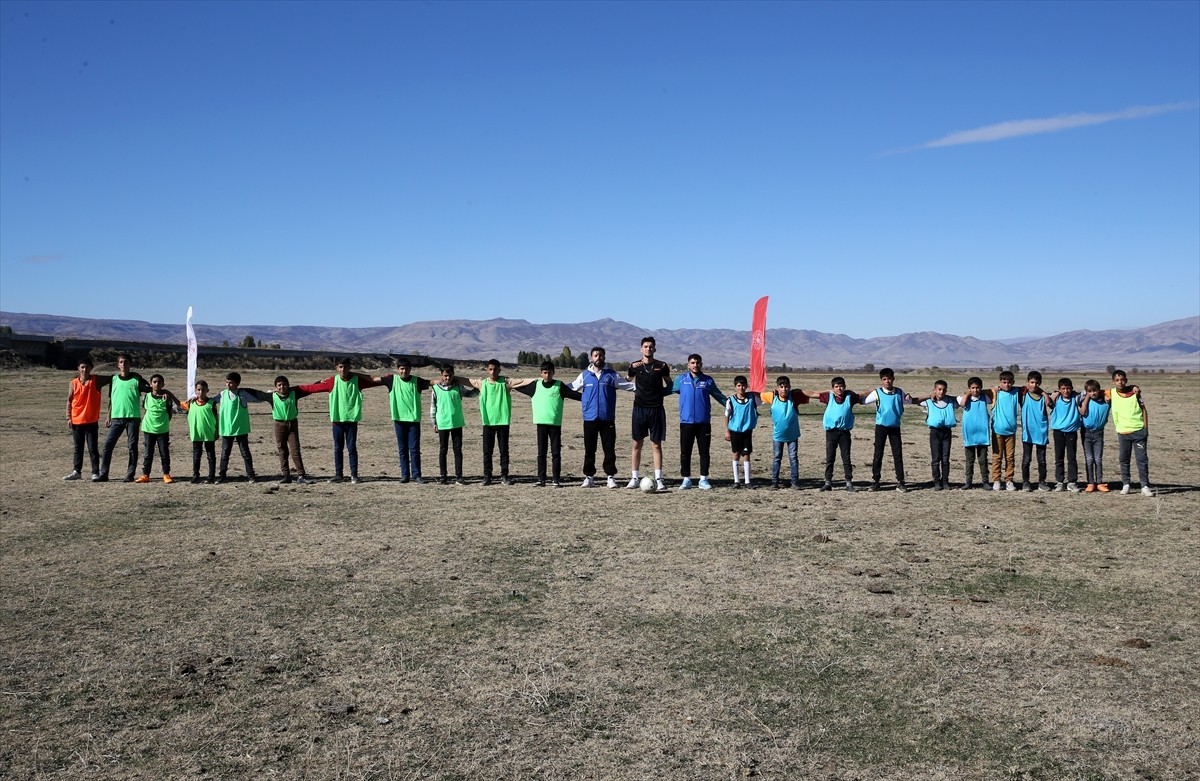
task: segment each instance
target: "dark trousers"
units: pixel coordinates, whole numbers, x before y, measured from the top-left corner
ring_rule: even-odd
[[[439,464],[440,476],[444,479],[447,475],[447,458],[449,447],[453,446],[455,477],[462,478],[462,451],[463,431],[461,427],[453,429],[439,429]]]
[[[949,482],[951,446],[953,430],[948,427],[930,427],[929,434],[932,480],[936,484]]]
[[[420,454],[420,422],[393,421],[397,442],[401,478],[416,478],[421,476]]]
[[[851,447],[851,431],[847,429],[827,429],[825,433],[826,456],[825,463],[825,482],[832,482],[836,456],[840,452],[845,479],[849,483],[852,479],[853,468],[850,457]]]
[[[969,485],[973,484],[975,466],[978,461],[981,482],[986,483],[988,479],[988,447],[985,445],[965,446],[965,483]]]
[[[86,424],[71,424],[71,431],[74,448],[73,461],[73,471],[82,473],[84,449],[86,445],[90,460],[93,474],[99,474],[98,423],[88,423]]]
[[[499,451],[500,473],[502,477],[507,477],[509,472],[509,425],[491,425],[483,427],[482,441],[483,455],[483,472],[485,478],[491,478],[493,474],[493,451],[498,446]]]
[[[135,476],[135,472],[138,465],[140,424],[140,418],[120,418],[111,420],[105,439],[100,467],[101,476],[107,478],[114,449],[122,433],[126,433],[129,456],[126,478],[131,479]]]
[[[236,442],[244,462],[247,477],[255,477],[250,449],[248,443],[248,435],[239,435],[235,436],[222,436],[219,476],[224,478],[227,473],[229,460],[232,448]]]
[[[357,422],[333,422],[332,426],[334,473],[336,477],[343,477],[343,462],[344,453],[348,454],[349,467],[351,476],[357,476],[358,470],[357,434],[358,426]]]
[[[559,480],[561,475],[561,427],[548,424],[537,424],[536,428],[537,446],[537,475],[539,480],[544,481],[547,476],[547,451],[549,450],[551,461],[552,476],[555,481]]]
[[[1086,474],[1088,483],[1098,485],[1103,482],[1103,470],[1102,466],[1104,447],[1104,429],[1082,429],[1082,440]]]
[[[1055,481],[1061,483],[1065,481],[1073,483],[1078,480],[1077,453],[1078,432],[1065,432],[1057,430],[1052,431],[1055,465]],[[1065,471],[1064,468],[1064,454],[1065,456]]]
[[[610,477],[616,475],[616,457],[615,453],[616,433],[615,422],[611,420],[584,420],[584,453],[583,472],[585,476],[594,477],[596,473],[596,465],[595,458],[598,439],[603,449],[603,458],[602,467],[605,474]]]
[[[1130,484],[1130,461],[1131,453],[1136,459],[1140,481],[1143,486],[1149,486],[1149,473],[1147,447],[1148,431],[1144,428],[1139,431],[1125,434],[1118,433],[1118,454],[1122,483]]]
[[[709,474],[711,438],[711,423],[694,423],[688,424],[680,423],[680,450],[681,454],[680,473],[681,477],[691,477],[691,458],[694,445],[698,446],[700,475],[705,477]]]
[[[874,483],[880,483],[885,440],[890,445],[894,461],[897,483],[904,484],[903,449],[901,437],[901,430],[899,426],[892,427],[876,425],[875,430],[874,451],[872,463],[872,479]]]
[[[1038,483],[1045,482],[1047,470],[1046,463],[1046,445],[1026,442],[1022,442],[1022,479],[1024,483],[1030,483],[1030,468],[1033,456],[1033,452],[1036,447],[1036,452],[1038,471]]]
[[[290,475],[289,464],[289,455],[298,475],[306,477],[301,451],[298,432],[298,420],[284,421],[276,420],[274,424],[274,436],[282,474],[286,477]]]
[[[171,471],[169,445],[169,432],[156,434],[145,432],[143,436],[145,454],[142,466],[143,475],[149,475],[153,461],[154,452],[156,447],[159,453],[163,474],[168,476]]]
[[[215,441],[192,441],[193,477],[199,477],[201,464],[202,454],[207,453],[208,469],[208,477],[212,479],[215,475]]]

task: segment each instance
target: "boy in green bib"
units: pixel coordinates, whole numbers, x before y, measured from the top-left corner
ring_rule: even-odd
[[[500,481],[507,486],[513,483],[509,476],[509,434],[511,419],[511,390],[536,382],[532,380],[512,380],[501,376],[501,363],[496,359],[490,359],[486,365],[487,376],[481,380],[469,380],[471,386],[480,392],[479,403],[482,427],[484,485],[491,485],[493,478],[493,453],[497,446],[499,451]]]
[[[430,414],[439,437],[439,460],[440,482],[444,485],[450,483],[447,474],[447,458],[449,446],[453,443],[455,471],[455,482],[460,485],[466,485],[462,471],[462,441],[464,421],[462,398],[477,396],[479,392],[467,382],[454,376],[454,365],[447,363],[441,366],[441,381],[432,387]]]
[[[414,482],[420,484],[424,482],[421,472],[420,429],[421,413],[421,393],[432,386],[427,379],[411,375],[412,365],[408,358],[399,357],[395,374],[377,378],[389,391],[389,405],[397,442],[401,483]]]
[[[195,397],[183,405],[187,414],[189,437],[192,443],[193,465],[193,484],[201,483],[200,469],[202,454],[207,453],[208,467],[207,483],[211,484],[215,482],[215,441],[217,437],[218,425],[214,402],[208,396],[209,385],[205,380],[199,380],[194,385]]]
[[[537,445],[537,487],[545,486],[547,481],[547,450],[550,454],[552,480],[555,488],[561,488],[561,432],[565,399],[582,400],[582,394],[554,378],[554,364],[546,360],[540,367],[541,380],[537,381],[523,381],[515,387],[519,392],[531,397],[532,415],[536,427]]]
[[[318,383],[301,387],[310,393],[329,392],[329,412],[332,430],[334,466],[334,475],[329,482],[338,483],[343,481],[344,455],[348,455],[351,483],[359,484],[357,439],[358,427],[362,413],[362,389],[380,386],[383,382],[368,375],[351,371],[351,358],[337,358],[335,365],[337,374]]]
[[[248,441],[251,426],[247,404],[253,402],[265,402],[270,400],[270,394],[249,388],[240,389],[241,375],[235,371],[226,375],[226,389],[220,393],[214,401],[218,423],[218,430],[222,440],[220,467],[217,483],[225,483],[232,446],[236,443],[243,458],[248,482],[257,482]]]
[[[127,353],[119,353],[117,357],[118,373],[110,379],[109,408],[105,426],[107,430],[97,482],[108,481],[110,463],[114,449],[122,433],[126,434],[129,453],[128,467],[124,482],[134,482],[138,461],[138,446],[141,416],[141,394],[149,392],[150,386],[140,375],[132,371],[132,361]]]
[[[174,482],[171,476],[169,432],[171,415],[177,410],[182,410],[179,400],[169,391],[164,388],[165,380],[161,374],[153,374],[150,379],[150,391],[144,397],[144,414],[141,421],[145,454],[142,466],[142,474],[134,481],[138,483],[150,483],[149,476],[156,446],[159,453],[163,474],[162,481],[167,484]]]

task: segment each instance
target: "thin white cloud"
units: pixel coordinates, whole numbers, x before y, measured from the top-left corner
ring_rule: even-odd
[[[935,140],[897,151],[904,152],[980,143],[988,143],[1017,137],[1059,132],[1076,128],[1107,123],[1115,121],[1137,119],[1197,108],[1199,104],[1194,101],[1150,106],[1138,106],[1107,113],[1077,113],[1048,118],[1012,120],[965,131],[956,131]]]
[[[39,265],[55,263],[64,259],[63,254],[46,254],[42,255],[33,255],[25,258],[25,262]]]

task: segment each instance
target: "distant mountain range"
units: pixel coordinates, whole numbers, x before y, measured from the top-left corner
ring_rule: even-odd
[[[456,359],[515,361],[518,351],[558,355],[566,345],[576,354],[597,344],[606,347],[610,361],[635,360],[641,337],[651,332],[657,339],[660,359],[682,363],[691,352],[703,354],[706,366],[747,366],[750,332],[727,329],[679,329],[654,331],[612,319],[573,324],[535,324],[524,320],[494,319],[482,321],[456,320],[418,322],[392,327],[354,328],[254,325],[194,325],[199,345],[239,344],[248,334],[265,344],[279,344],[282,348],[335,353],[342,351],[421,354]],[[863,339],[809,330],[767,329],[767,362],[774,366],[856,368],[868,363],[897,368],[988,368],[1013,364],[1033,368],[1091,368],[1111,364],[1123,367],[1200,369],[1200,316],[1135,329],[1097,331],[1079,330],[1048,337],[990,341],[929,331]],[[169,343],[183,342],[184,325],[0,312],[0,322],[18,333],[70,338]]]

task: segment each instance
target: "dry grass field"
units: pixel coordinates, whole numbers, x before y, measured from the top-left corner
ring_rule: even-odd
[[[579,488],[582,446],[578,405],[569,406],[564,428],[566,489],[536,488],[528,400],[514,394],[513,457],[518,486],[481,486],[477,407],[468,400],[465,486],[401,485],[384,390],[368,391],[360,437],[362,484],[122,484],[123,448],[114,457],[114,483],[62,482],[72,451],[62,409],[71,373],[29,370],[0,373],[0,777],[7,779],[894,779],[1200,779],[1198,573],[1200,557],[1200,375],[1137,375],[1152,413],[1150,456],[1156,496],[929,491],[928,443],[920,413],[906,415],[904,442],[911,493],[816,491],[824,454],[819,405],[803,411],[800,491],[730,491],[726,444],[714,443],[716,491],[678,491],[678,437],[672,425],[665,448],[669,493]],[[330,433],[323,395],[300,401],[304,457],[312,475],[331,474]],[[260,476],[278,473],[267,406],[255,405],[251,443]],[[852,453],[861,486],[869,479],[873,412],[862,411]],[[174,476],[191,477],[186,425],[176,419],[173,435]],[[619,400],[619,471],[627,479],[630,395]],[[755,475],[768,474],[769,422],[756,435]],[[793,374],[793,387],[824,391],[829,375]],[[436,474],[436,436],[425,428],[424,472]],[[898,385],[926,395],[935,377],[908,375]],[[1116,437],[1109,429],[1106,475],[1117,482]],[[243,385],[268,389],[274,372],[253,372]],[[963,452],[956,436],[952,476],[961,482]],[[167,387],[182,392],[184,372],[170,370]],[[873,379],[859,375],[849,385],[865,391]],[[947,377],[957,393],[966,377]],[[236,452],[229,473],[243,474]]]

